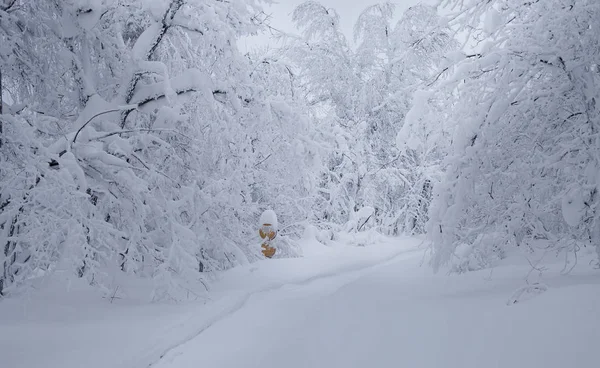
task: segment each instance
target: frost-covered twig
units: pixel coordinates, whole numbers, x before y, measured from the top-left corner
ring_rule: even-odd
[[[535,271],[539,272],[539,275],[537,276],[541,276],[544,271],[548,269],[545,267],[538,267],[538,264],[541,263],[541,262],[543,258],[542,258],[536,262],[535,266],[528,257],[525,257],[531,268],[526,277],[525,278],[526,281],[529,285],[529,281],[528,280],[532,272]]]
[[[136,155],[132,153],[131,155],[143,165],[147,170],[156,172],[162,176],[172,181],[178,185],[179,185],[176,180],[175,180],[166,174],[158,170],[150,168],[147,164],[146,164]]]
[[[163,16],[160,27],[149,48],[143,56],[144,60],[150,60],[156,49],[162,40],[167,31],[171,25],[174,17],[179,10],[184,4],[184,0],[172,0],[169,7]],[[132,101],[137,86],[141,78],[140,73],[135,73],[130,82],[125,95],[125,101],[128,105]],[[121,127],[124,128],[128,116],[132,110],[126,110],[121,115]]]
[[[574,260],[568,271],[567,268],[570,262],[569,257],[569,251],[565,252],[565,263],[564,267],[561,271],[562,274],[569,274],[577,265],[578,261],[578,257],[579,245],[575,244],[574,245],[572,251],[574,255]]]
[[[162,129],[158,128],[148,129],[141,128],[139,129],[129,129],[116,131],[108,133],[105,134],[97,137],[94,137],[93,140],[101,140],[107,138],[111,136],[124,134],[128,133],[149,132],[167,132],[176,134],[189,138],[180,132],[174,129]]]
[[[262,160],[253,166],[256,168],[257,167],[268,159],[272,156],[272,153],[271,153],[268,155]]]
[[[142,107],[148,103],[160,100],[166,98],[166,95],[163,93],[153,96],[149,96],[137,102],[138,107]],[[196,88],[192,87],[191,88],[187,88],[175,91],[176,94],[179,95],[191,92],[196,92],[197,90]],[[134,110],[132,109],[130,110],[126,110],[130,112]]]
[[[372,213],[371,215],[369,215],[363,223],[358,227],[357,231],[359,231],[359,233],[364,226],[370,219],[373,215]]]
[[[108,110],[100,112],[96,114],[89,119],[78,129],[73,138],[72,143],[76,143],[76,140],[80,132],[94,119],[99,116],[110,113],[120,111],[123,109],[110,109],[112,110]]]
[[[0,10],[5,12],[9,12],[10,9],[16,4],[17,0],[9,0],[7,4],[5,5],[0,5]]]

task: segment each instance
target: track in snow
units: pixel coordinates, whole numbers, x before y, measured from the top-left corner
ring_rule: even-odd
[[[243,295],[229,305],[220,313],[205,323],[198,331],[169,347],[162,353],[158,359],[148,365],[148,367],[156,366],[165,356],[199,336],[219,322],[231,316],[244,307],[252,297],[262,294],[276,291],[286,287],[295,286],[304,286],[322,280],[341,277],[345,279],[352,279],[348,282],[343,282],[340,286],[340,288],[365,274],[387,265],[408,254],[413,254],[420,251],[415,248],[413,249],[399,251],[383,261],[373,264],[358,266],[350,266],[334,272],[329,272],[310,277],[301,281],[281,283],[247,293]],[[277,258],[269,261],[272,262],[278,262]]]

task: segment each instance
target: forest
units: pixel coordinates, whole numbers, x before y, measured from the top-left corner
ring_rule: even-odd
[[[296,33],[283,33],[271,27],[265,4],[257,0],[0,0],[0,300],[26,289],[32,280],[60,273],[110,293],[115,274],[153,282],[152,300],[175,300],[210,292],[215,273],[263,260],[258,243],[258,217],[269,208],[279,216],[278,258],[303,257],[300,241],[309,230],[323,245],[347,235],[373,231],[384,236],[416,236],[428,241],[426,263],[435,271],[465,272],[494,268],[512,254],[545,254],[563,259],[566,272],[576,265],[582,253],[595,255],[589,267],[600,267],[600,109],[596,99],[600,97],[600,2],[596,0],[441,0],[437,7],[419,3],[400,14],[390,1],[366,7],[354,21],[353,39],[342,32],[338,12],[315,1],[302,2],[292,13]],[[267,33],[280,37],[279,47],[242,52],[238,44],[240,38]],[[542,259],[531,266],[541,268]]]

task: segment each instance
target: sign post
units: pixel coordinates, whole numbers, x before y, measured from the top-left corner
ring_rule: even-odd
[[[264,256],[271,259],[276,252],[276,248],[272,244],[277,235],[277,219],[275,213],[271,210],[266,210],[261,216],[260,221],[259,236],[263,239],[263,243],[261,245],[261,251]]]

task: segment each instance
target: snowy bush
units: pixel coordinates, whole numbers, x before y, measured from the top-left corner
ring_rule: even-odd
[[[527,3],[511,0],[466,3],[451,0],[444,2],[453,7],[448,18],[451,25],[468,34],[477,46],[471,55],[457,55],[449,67],[454,73],[436,92],[447,100],[448,119],[455,124],[451,150],[444,164],[445,174],[440,185],[435,186],[429,229],[434,251],[433,266],[437,268],[450,261],[462,271],[466,262],[470,269],[490,266],[517,250],[527,253],[543,244],[545,252],[575,252],[586,247],[594,248],[600,256],[598,205],[599,130],[598,89],[598,53],[600,49],[597,33],[599,25],[600,3],[593,0],[563,2],[551,0]]]
[[[111,2],[99,1],[43,2],[19,1],[0,6],[0,68],[3,78],[3,94],[7,102],[0,121],[0,245],[0,293],[7,294],[41,271],[66,270],[96,286],[110,284],[116,271],[155,280],[155,299],[172,298],[180,287],[204,289],[206,274],[255,260],[258,255],[250,245],[256,238],[255,224],[262,207],[277,208],[284,224],[307,219],[314,199],[312,167],[320,162],[318,146],[311,139],[310,118],[303,113],[292,92],[281,87],[289,84],[289,74],[276,63],[260,70],[236,48],[236,40],[259,29],[253,16],[261,10],[253,1],[209,2],[194,0],[172,0]],[[289,256],[297,255],[297,248],[289,247]]]

